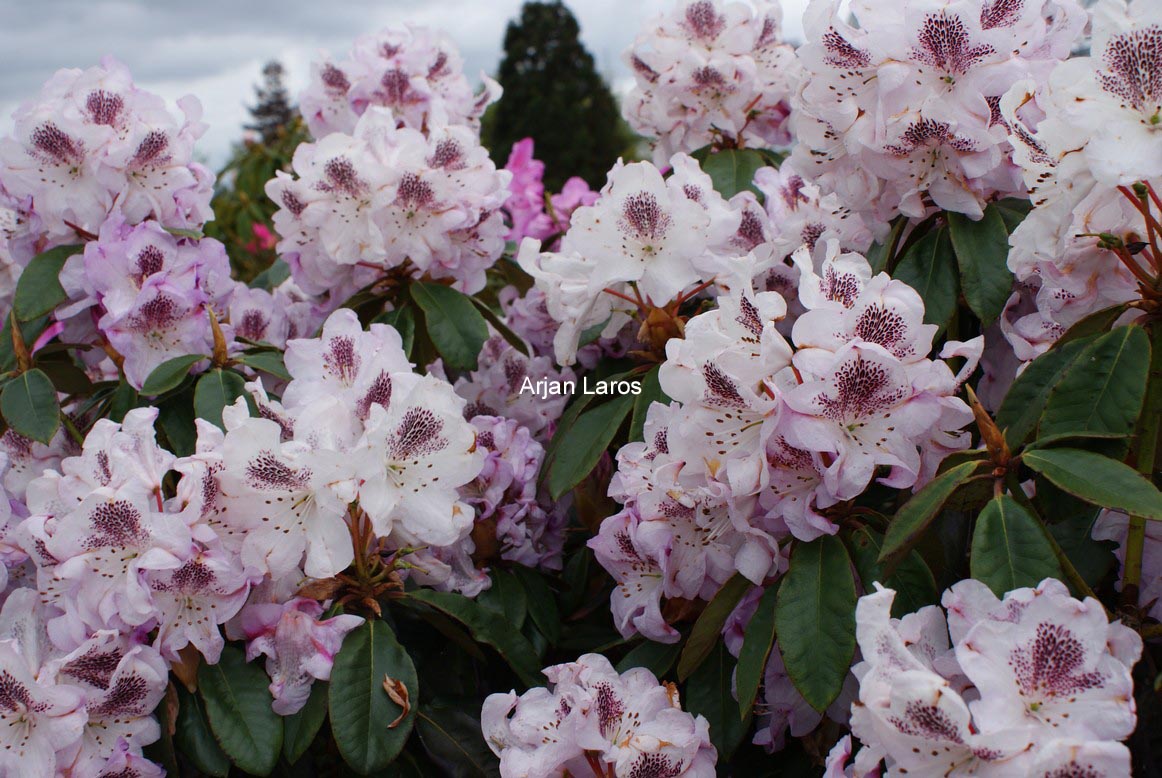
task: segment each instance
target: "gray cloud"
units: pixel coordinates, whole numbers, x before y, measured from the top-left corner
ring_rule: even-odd
[[[310,63],[320,49],[341,55],[358,35],[405,22],[442,29],[459,45],[470,78],[496,69],[506,24],[519,12],[522,0],[332,0],[328,2],[271,0],[0,0],[0,133],[11,130],[10,116],[20,102],[34,95],[52,73],[62,67],[89,67],[108,53],[128,64],[138,84],[171,100],[193,93],[201,100],[209,129],[198,148],[214,164],[221,163],[240,134],[263,62],[279,58],[288,70],[289,85],[294,93],[306,84]],[[583,38],[607,79],[622,87],[629,76],[619,56],[649,19],[667,9],[674,0],[573,0],[567,3],[579,19]],[[807,0],[784,0],[786,34],[793,39],[801,37],[801,14]]]

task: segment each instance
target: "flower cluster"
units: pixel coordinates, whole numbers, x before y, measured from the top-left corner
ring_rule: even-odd
[[[1012,235],[1009,266],[1024,287],[1022,296],[1014,294],[1002,323],[1004,334],[1024,362],[1044,352],[1066,329],[1092,312],[1138,298],[1140,276],[1126,262],[1141,263],[1142,257],[1120,259],[1113,249],[1142,240],[1149,230],[1135,194],[1118,188],[1140,182],[1162,185],[1162,89],[1157,75],[1162,66],[1162,14],[1154,3],[1105,0],[1094,10],[1092,56],[1071,58],[1054,69],[1045,80],[1018,83],[1003,99],[1000,107],[1035,207]]]
[[[649,29],[638,37],[624,56],[635,74],[635,87],[627,97],[623,108],[626,118],[637,132],[658,139],[654,160],[661,164],[676,152],[691,152],[706,145],[774,147],[790,145],[788,121],[797,72],[793,48],[781,40],[781,12],[778,4],[759,2],[756,9],[736,1],[724,4],[716,0],[684,0],[670,15],[659,18]]]
[[[675,686],[661,683],[650,671],[638,667],[619,674],[604,656],[586,653],[575,662],[546,668],[544,672],[553,688],[537,687],[518,697],[515,692],[491,695],[482,706],[481,725],[486,742],[500,758],[503,778],[555,778],[562,775],[608,774],[617,778],[647,778],[658,775],[673,778],[713,778],[717,753],[709,741],[707,719],[682,711]]]
[[[299,96],[300,110],[312,135],[319,140],[331,133],[353,134],[359,119],[371,107],[387,108],[396,125],[426,133],[430,127],[451,124],[468,126],[476,130],[484,110],[500,96],[500,85],[483,74],[484,89],[475,95],[463,72],[463,63],[457,48],[446,35],[421,27],[407,25],[400,28],[387,29],[358,38],[346,59],[335,61],[325,58],[312,64],[310,86]]]
[[[139,390],[151,371],[167,359],[190,354],[210,355],[214,344],[210,315],[225,318],[227,304],[236,284],[230,277],[230,266],[223,244],[208,238],[198,240],[175,237],[154,220],[131,227],[115,212],[103,223],[97,239],[86,244],[83,254],[72,257],[61,274],[61,284],[72,300],[56,312],[61,321],[86,311],[90,314],[70,323],[69,329],[77,331],[74,341],[88,340],[84,334],[94,326],[123,360],[121,367],[129,383]]]
[[[1012,160],[1007,126],[999,111],[999,100],[1012,85],[1024,78],[1044,79],[1055,64],[1066,57],[1086,22],[1086,14],[1077,1],[1011,2],[980,0],[958,3],[910,0],[895,5],[853,4],[858,27],[844,21],[838,0],[813,0],[805,15],[806,44],[796,52],[805,74],[794,104],[793,128],[799,140],[792,157],[798,170],[849,204],[868,204],[882,222],[898,213],[921,218],[937,207],[979,218],[988,199],[1024,192],[1019,170]]]
[[[603,338],[615,337],[630,320],[637,305],[662,306],[707,285],[700,283],[747,262],[738,258],[763,241],[762,234],[752,235],[743,213],[753,203],[752,213],[762,213],[752,195],[742,194],[728,202],[714,190],[711,180],[692,157],[678,153],[671,161],[674,171],[667,179],[649,162],[614,165],[596,203],[573,211],[570,228],[557,251],[542,252],[538,241],[527,237],[521,244],[517,260],[544,294],[547,311],[560,326],[553,339],[557,362],[566,365],[574,364],[583,331],[600,326]]]
[[[329,294],[334,306],[356,290],[390,273],[453,280],[458,288],[471,294],[485,287],[485,271],[504,251],[506,229],[500,208],[508,196],[509,172],[497,170],[470,128],[451,125],[429,125],[426,134],[408,127],[398,128],[389,110],[372,106],[362,115],[350,134],[335,132],[314,143],[302,143],[293,155],[294,176],[282,172],[266,186],[268,196],[281,207],[273,220],[281,239],[277,248],[290,266],[296,283],[309,294]]]
[[[566,232],[569,227],[571,214],[577,207],[593,205],[597,198],[597,193],[591,191],[585,180],[575,176],[566,181],[561,192],[547,197],[543,186],[544,163],[533,157],[533,138],[526,138],[514,144],[504,169],[513,174],[509,186],[511,194],[504,207],[509,216],[511,227],[506,240],[519,242],[527,236],[542,241]]]
[[[864,660],[853,669],[860,682],[859,699],[852,707],[852,732],[864,745],[854,759],[853,776],[880,775],[879,762],[885,761],[891,774],[1070,775],[1129,776],[1130,751],[1119,742],[1133,732],[1136,718],[1130,670],[1142,652],[1142,641],[1134,631],[1116,622],[1110,623],[1101,604],[1092,598],[1078,602],[1059,581],[1048,579],[1035,588],[1016,589],[1000,600],[981,582],[966,579],[947,591],[942,601],[948,615],[933,605],[898,620],[889,617],[895,591],[883,588],[862,598],[856,608],[857,636]],[[841,776],[850,740],[833,750],[830,768]]]
[[[36,230],[32,253],[57,245],[76,241],[79,230],[95,234],[115,206],[131,225],[150,219],[172,228],[197,228],[213,217],[209,207],[214,176],[194,160],[193,143],[204,131],[199,102],[191,96],[178,101],[184,118],[174,118],[161,97],[135,87],[125,66],[109,57],[99,65],[88,70],[66,69],[58,71],[45,85],[37,98],[21,105],[14,115],[14,135],[0,139],[0,192],[6,192],[15,205],[36,217],[22,219],[21,233]]]
[[[169,672],[160,654],[135,635],[124,635],[112,630],[98,630],[85,637],[72,650],[62,650],[46,634],[44,608],[35,589],[21,588],[8,595],[0,615],[0,674],[4,679],[4,705],[0,718],[4,725],[0,734],[0,770],[10,775],[114,775],[161,776],[163,771],[141,755],[143,747],[157,740],[162,732],[152,713],[164,696]]]
[[[971,444],[964,427],[973,419],[968,406],[954,395],[962,379],[974,370],[982,342],[947,343],[940,355],[969,357],[958,377],[944,361],[928,359],[936,327],[923,324],[923,302],[912,288],[883,274],[873,277],[864,257],[840,253],[833,242],[818,276],[806,247],[794,255],[800,271],[799,302],[806,311],[794,324],[791,345],[775,328],[787,311],[783,298],[774,292],[753,293],[743,282],[718,299],[718,307],[687,322],[684,339],[670,340],[659,376],[662,389],[675,401],[667,406],[656,403],[647,412],[644,442],[623,446],[609,493],[626,509],[605,521],[591,545],[599,561],[619,582],[611,601],[616,623],[624,636],[639,632],[654,640],[673,643],[680,635],[661,618],[660,598],[708,599],[736,570],[757,585],[780,572],[779,541],[789,535],[807,541],[839,530],[826,509],[860,495],[874,480],[895,488],[912,488],[930,480],[943,456]]]

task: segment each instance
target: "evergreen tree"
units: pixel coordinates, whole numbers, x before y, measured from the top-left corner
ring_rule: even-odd
[[[246,125],[246,129],[257,131],[261,136],[263,143],[269,145],[275,141],[281,129],[289,125],[294,115],[294,110],[283,82],[284,69],[280,62],[270,61],[263,68],[263,84],[255,87],[257,103],[249,109],[254,122]]]
[[[593,58],[579,40],[579,26],[573,14],[558,0],[554,2],[525,2],[518,20],[509,22],[504,41],[505,55],[497,75],[505,93],[484,119],[483,138],[498,164],[504,164],[513,143],[530,136],[535,140],[535,156],[547,164],[544,179],[548,191],[558,190],[569,176],[579,175],[595,187],[603,186],[608,169],[630,144],[628,129],[621,119],[616,100],[595,67]]]

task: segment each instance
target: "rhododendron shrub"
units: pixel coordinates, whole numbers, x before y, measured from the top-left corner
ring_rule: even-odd
[[[199,163],[200,111],[193,97],[172,104],[139,86],[116,59],[56,74],[17,109],[0,142],[0,774],[38,776],[381,774],[518,778],[678,778],[682,776],[1126,776],[1158,773],[1162,645],[1162,193],[1162,14],[1148,0],[921,0],[808,4],[799,48],[782,41],[778,6],[699,0],[670,6],[625,53],[636,80],[623,112],[653,144],[650,160],[620,159],[597,192],[562,170],[563,190],[547,192],[534,138],[491,151],[480,144],[478,126],[499,85],[474,89],[449,38],[416,26],[365,34],[344,58],[316,60],[295,121],[267,147],[253,141],[217,180]]]

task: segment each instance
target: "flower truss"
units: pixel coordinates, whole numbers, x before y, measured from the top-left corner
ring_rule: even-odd
[[[692,152],[708,144],[769,148],[789,145],[788,117],[797,74],[793,48],[781,40],[781,7],[764,1],[755,8],[736,2],[723,3],[716,0],[688,0],[678,3],[672,12],[656,20],[648,31],[639,36],[624,56],[634,73],[635,86],[625,101],[624,114],[636,132],[657,138],[654,159],[660,165],[677,152]]]

